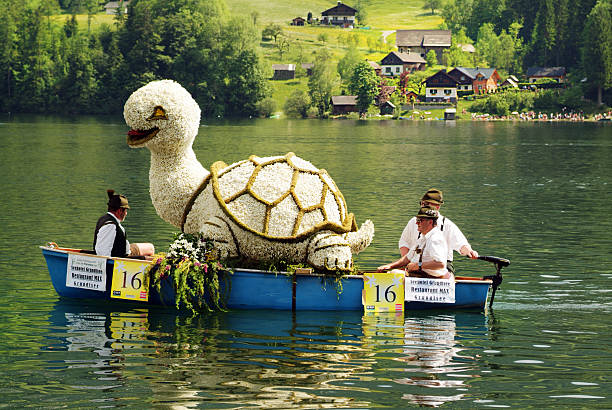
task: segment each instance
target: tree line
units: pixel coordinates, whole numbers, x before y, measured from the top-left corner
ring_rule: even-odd
[[[189,90],[200,106],[204,116],[246,116],[256,113],[256,104],[268,94],[265,72],[258,51],[259,34],[251,18],[230,15],[223,0],[131,0],[127,15],[120,12],[114,18],[113,25],[103,24],[97,29],[79,27],[76,16],[67,15],[63,21],[56,17],[61,5],[96,10],[98,0],[62,0],[26,1],[0,0],[4,13],[0,14],[0,34],[4,40],[0,46],[0,112],[60,113],[121,113],[125,101],[135,89],[153,80],[167,78],[176,80]]]

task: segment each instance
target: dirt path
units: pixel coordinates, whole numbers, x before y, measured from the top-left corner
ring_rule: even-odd
[[[383,31],[382,34],[383,41],[386,43],[386,39],[389,35],[394,33],[395,31],[396,30],[392,30],[388,31]]]

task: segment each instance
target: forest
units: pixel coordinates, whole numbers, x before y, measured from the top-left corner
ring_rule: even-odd
[[[96,114],[120,112],[124,101],[134,89],[154,79],[171,78],[183,84],[199,103],[205,117],[255,115],[260,102],[271,95],[260,47],[263,15],[257,23],[252,14],[231,14],[224,0],[131,0],[127,14],[118,13],[111,24],[81,27],[74,15],[102,13],[103,0],[0,0],[5,12],[0,15],[0,32],[5,41],[0,44],[0,112],[65,113],[85,113]],[[496,67],[507,73],[521,74],[530,66],[566,66],[572,82],[579,83],[583,78],[584,93],[596,99],[612,87],[612,0],[429,0],[422,3],[443,17],[442,28],[453,30],[453,43],[474,43],[481,64]],[[377,7],[384,7],[385,1],[359,0],[355,5],[363,16],[376,14]],[[467,64],[455,45],[448,55],[448,66]]]

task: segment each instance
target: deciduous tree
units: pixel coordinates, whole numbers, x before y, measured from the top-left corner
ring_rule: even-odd
[[[365,61],[360,61],[355,67],[349,83],[349,91],[353,94],[357,96],[357,107],[361,115],[362,114],[366,113],[373,101],[375,96],[379,93],[380,78],[375,73],[374,69]]]

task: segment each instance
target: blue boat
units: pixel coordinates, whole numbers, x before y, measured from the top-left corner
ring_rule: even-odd
[[[347,275],[342,277],[340,287],[335,279],[321,274],[303,273],[288,274],[250,269],[237,268],[229,277],[231,285],[227,290],[222,282],[220,291],[228,293],[225,300],[226,306],[231,309],[317,310],[321,311],[340,310],[363,310],[362,293],[364,286],[363,275]],[[95,290],[67,286],[68,259],[70,255],[83,255],[89,252],[78,249],[50,246],[41,246],[53,285],[59,296],[80,299],[100,299],[119,303],[123,302],[138,303],[110,297],[115,262],[130,261],[130,259],[90,255],[105,260],[106,274],[105,289]],[[457,276],[455,280],[455,303],[443,303],[405,302],[405,310],[484,308],[488,300],[492,304],[496,289],[501,282],[501,268],[509,264],[508,260],[500,258],[483,256],[479,258],[495,263],[498,274],[482,278]],[[175,297],[173,285],[166,279],[161,281],[161,287],[159,292],[152,286],[149,290],[148,300],[140,303],[159,305],[175,306]]]

